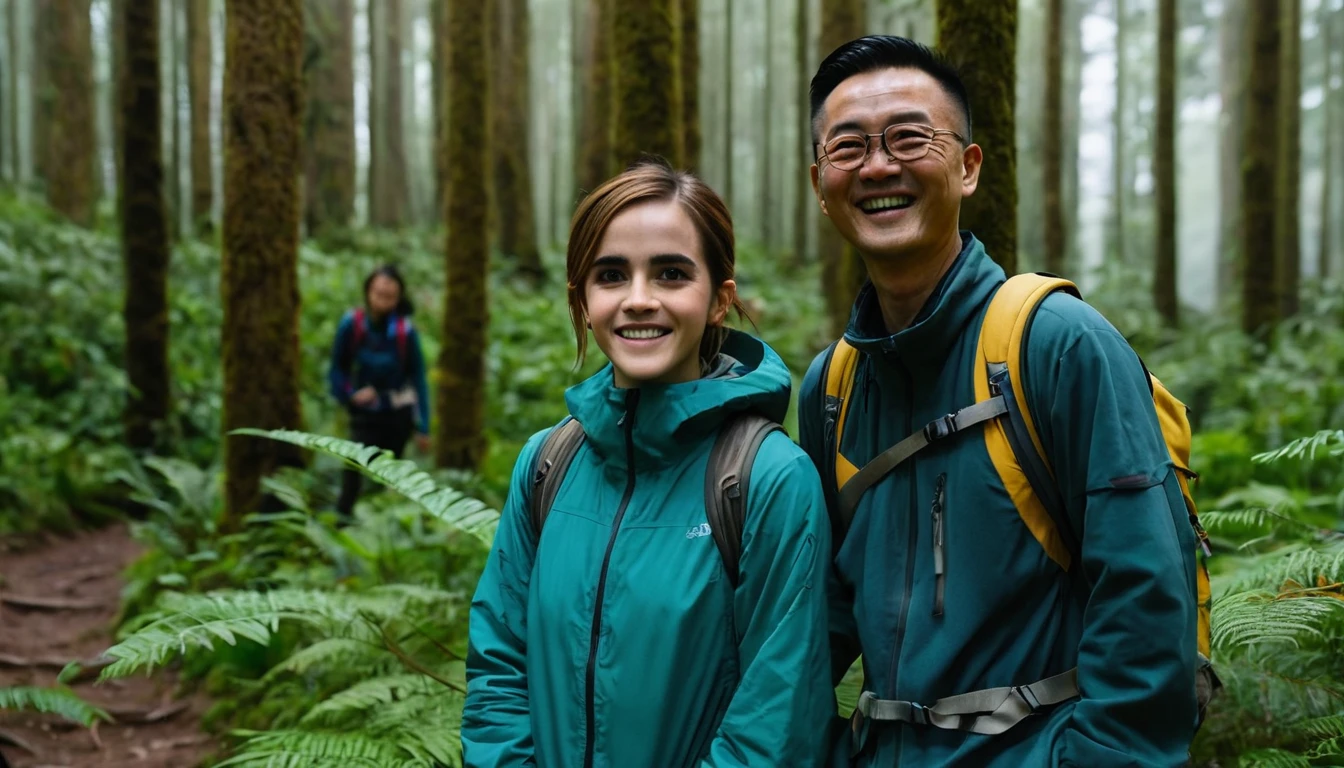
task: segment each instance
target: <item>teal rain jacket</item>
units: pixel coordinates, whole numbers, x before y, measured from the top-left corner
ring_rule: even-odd
[[[748,408],[782,421],[790,396],[790,373],[770,347],[747,335],[732,331],[723,353],[735,359],[717,375],[686,383],[627,389],[615,388],[610,366],[566,392],[570,412],[584,427],[587,438],[568,470],[538,541],[526,509],[533,461],[545,432],[532,437],[518,458],[508,499],[470,614],[467,696],[461,733],[467,767],[644,768],[705,766],[814,767],[824,760],[826,723],[834,714],[829,668],[825,577],[830,538],[821,485],[810,459],[783,433],[770,434],[761,446],[749,481],[738,587],[733,590],[706,520],[704,480],[710,447],[727,415]]]
[[[998,476],[979,431],[958,434],[928,447],[866,492],[846,537],[837,547],[832,577],[833,674],[838,678],[863,648],[865,687],[880,698],[932,704],[939,698],[994,687],[1032,683],[1077,666],[1081,697],[1030,717],[997,737],[906,724],[873,722],[856,766],[1114,767],[1179,765],[1185,761],[1196,718],[1193,675],[1196,667],[1195,542],[1140,362],[1123,337],[1092,308],[1070,295],[1046,297],[1031,326],[1026,363],[1027,400],[1081,546],[1084,580],[1069,578],[1028,531]],[[861,352],[840,451],[857,467],[933,420],[973,403],[976,344],[989,299],[1006,277],[974,237],[964,233],[962,252],[909,329],[887,334],[873,289],[867,285],[856,302],[845,338]],[[825,444],[821,356],[803,380],[800,407],[800,441],[825,474],[829,497],[835,482]],[[945,600],[943,616],[935,615],[933,501],[940,484],[943,489]]]

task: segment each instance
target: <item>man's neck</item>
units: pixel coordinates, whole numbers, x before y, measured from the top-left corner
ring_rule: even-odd
[[[871,259],[867,265],[870,279],[874,286],[887,333],[894,334],[910,327],[942,278],[955,262],[963,244],[958,232],[951,241],[936,251],[883,260],[881,264]]]

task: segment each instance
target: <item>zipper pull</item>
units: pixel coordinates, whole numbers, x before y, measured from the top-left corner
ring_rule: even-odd
[[[944,498],[946,473],[938,475],[931,511],[932,518],[933,548],[935,583],[935,598],[933,616],[942,616],[944,611],[945,581]]]

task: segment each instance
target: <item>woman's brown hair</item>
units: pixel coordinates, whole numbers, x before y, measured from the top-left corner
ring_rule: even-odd
[[[636,204],[658,201],[676,202],[686,212],[699,236],[701,248],[715,289],[735,276],[735,244],[731,216],[723,200],[699,178],[689,172],[675,170],[662,158],[646,157],[600,185],[580,202],[572,219],[567,254],[568,301],[571,320],[578,344],[577,361],[581,365],[587,350],[587,309],[585,282],[598,255],[597,250],[610,223],[617,215]],[[706,327],[699,354],[702,372],[718,353],[726,334],[722,326]],[[750,319],[741,301],[734,296],[733,307],[741,318]]]

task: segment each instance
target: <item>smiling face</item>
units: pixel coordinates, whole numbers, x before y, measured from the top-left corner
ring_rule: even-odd
[[[937,133],[930,144],[926,155],[918,160],[902,162],[887,155],[876,136],[862,165],[852,170],[837,170],[823,157],[811,169],[814,188],[822,208],[845,239],[854,244],[865,256],[878,262],[915,257],[939,258],[950,249],[959,250],[958,222],[961,200],[975,192],[981,159],[981,149],[973,144],[965,147],[950,133]],[[879,134],[895,123],[917,123],[966,135],[965,119],[954,100],[930,74],[915,68],[884,68],[852,76],[840,83],[827,97],[818,121],[818,141],[822,144],[845,134]]]
[[[673,201],[654,201],[635,204],[614,216],[603,234],[593,265],[583,280],[588,318],[596,343],[613,365],[616,386],[629,389],[648,383],[680,383],[701,377],[699,350],[707,325],[721,325],[736,293],[732,280],[714,286],[695,225],[680,204]]]
[[[371,314],[377,317],[382,317],[394,312],[401,298],[401,286],[393,279],[383,274],[376,274],[369,283],[366,298],[366,302]]]

